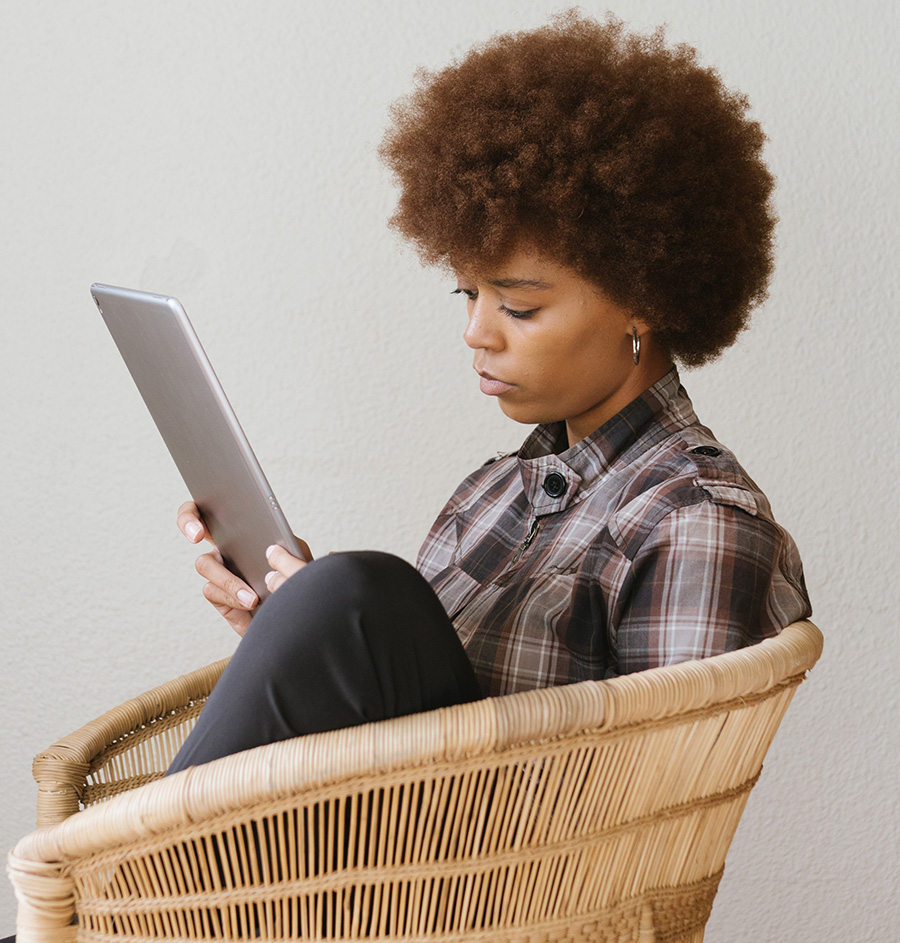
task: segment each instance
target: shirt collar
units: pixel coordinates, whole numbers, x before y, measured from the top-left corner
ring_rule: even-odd
[[[560,511],[577,502],[617,463],[627,464],[657,442],[697,421],[691,402],[680,382],[677,370],[673,368],[660,380],[596,430],[570,448],[566,447],[565,423],[561,422],[538,425],[516,454],[525,492],[537,516]]]

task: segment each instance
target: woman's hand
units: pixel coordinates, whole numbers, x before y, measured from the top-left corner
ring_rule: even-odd
[[[297,558],[284,548],[279,545],[273,545],[268,548],[266,552],[267,561],[273,569],[266,574],[265,581],[267,587],[272,594],[289,578],[305,566],[307,561]],[[306,543],[298,539],[301,549],[306,557],[311,561],[312,558]]]
[[[177,517],[177,526],[191,542],[196,544],[205,539],[213,546],[212,550],[199,556],[195,563],[195,568],[207,581],[203,588],[203,595],[225,619],[238,635],[243,636],[250,624],[252,611],[259,605],[259,599],[251,587],[224,566],[222,557],[204,523],[195,503],[188,501],[179,507]],[[272,593],[290,576],[305,565],[305,561],[295,557],[283,548],[276,546],[267,550],[267,558],[273,569],[266,577],[267,586]],[[311,559],[309,549],[304,541],[297,540],[306,558]]]

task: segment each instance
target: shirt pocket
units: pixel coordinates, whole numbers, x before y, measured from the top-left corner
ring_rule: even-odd
[[[493,603],[490,613],[486,614],[491,625],[485,628],[513,637],[522,645],[528,647],[538,646],[553,651],[558,649],[580,654],[588,652],[594,647],[593,638],[594,634],[593,605],[583,606],[580,600],[583,588],[577,570],[550,566],[531,573],[515,572],[505,573],[492,586]]]

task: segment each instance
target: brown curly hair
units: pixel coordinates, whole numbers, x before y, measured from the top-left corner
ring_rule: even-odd
[[[702,364],[732,343],[765,293],[772,266],[772,237],[775,217],[769,201],[774,180],[760,157],[765,137],[757,122],[747,119],[747,98],[725,88],[716,70],[699,66],[696,50],[683,44],[667,49],[661,28],[648,37],[630,33],[613,16],[598,24],[572,10],[537,30],[496,36],[440,72],[419,71],[415,90],[392,107],[393,122],[378,151],[400,185],[399,204],[389,223],[414,244],[423,261],[456,270],[484,271],[525,241],[579,273],[647,323],[665,349],[685,365]]]

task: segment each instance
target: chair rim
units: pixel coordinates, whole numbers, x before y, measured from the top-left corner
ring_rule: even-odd
[[[57,824],[38,829],[21,839],[9,856],[9,869],[33,871],[33,862],[63,863],[133,841],[149,839],[176,825],[196,824],[214,817],[346,779],[394,772],[399,769],[447,764],[537,743],[546,743],[586,732],[610,733],[677,716],[724,709],[735,702],[748,704],[788,685],[798,685],[822,652],[822,635],[815,625],[806,620],[786,627],[778,636],[738,651],[610,679],[529,691],[265,745],[177,773],[85,809]]]

